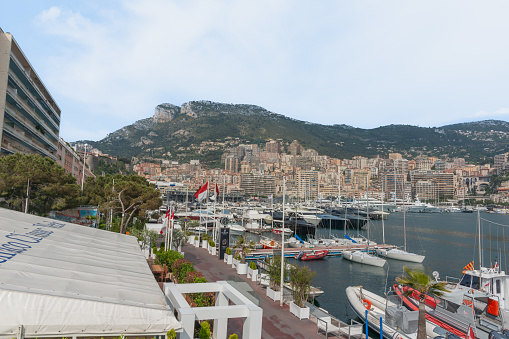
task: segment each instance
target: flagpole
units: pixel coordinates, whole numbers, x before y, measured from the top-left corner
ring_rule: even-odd
[[[285,178],[283,175],[283,211],[282,226],[282,230],[281,234],[282,234],[281,255],[281,268],[280,289],[281,297],[280,300],[280,307],[284,306],[283,305],[283,295],[284,269],[284,242],[285,220]]]
[[[214,194],[215,197],[213,205],[213,216],[214,220],[213,229],[213,241],[216,242],[217,230],[216,210],[216,201],[218,198],[217,193],[216,195],[217,187],[217,182],[216,184]]]
[[[173,232],[174,224],[174,208],[175,210],[174,206],[172,211],[171,218],[171,229],[170,240],[169,247],[171,251],[172,249]]]

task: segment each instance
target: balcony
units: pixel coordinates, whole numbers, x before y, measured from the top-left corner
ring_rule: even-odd
[[[14,61],[9,69],[9,75],[15,80],[17,85],[23,89],[26,93],[30,93],[34,98],[42,100],[44,97],[28,75],[25,72],[15,59],[15,57],[11,55],[11,60]],[[60,121],[60,117],[58,115],[50,106],[45,104],[46,107],[43,107],[41,103],[37,100],[35,100],[38,107],[41,111],[47,118],[49,122],[50,121],[58,127]]]
[[[52,142],[48,139],[39,131],[37,129],[32,123],[23,116],[19,114],[18,115],[16,109],[15,111],[9,103],[6,107],[5,115],[12,120],[16,120],[12,122],[20,126],[17,128],[22,131],[26,135],[24,130],[25,130],[34,137],[42,141],[41,142],[37,141],[38,144],[40,144],[40,147],[46,148],[50,148],[55,151],[57,150],[57,141]]]
[[[30,115],[33,124],[38,124],[44,127],[46,132],[56,141],[58,141],[58,135],[53,130],[50,126],[48,126],[44,120],[42,120],[35,110],[35,109],[30,106],[27,102],[29,99],[31,103],[31,101],[28,97],[24,100],[15,100],[18,99],[24,99],[18,94],[18,90],[8,87],[8,94],[14,102],[10,102],[11,104],[15,103],[16,107],[19,105],[21,109]],[[16,96],[13,96],[11,92],[16,91]],[[23,95],[27,95],[24,92]],[[57,130],[58,132],[58,127]]]
[[[4,132],[6,136],[18,142],[22,145],[17,145],[13,142],[11,142],[11,148],[17,149],[17,152],[30,153],[34,153],[26,150],[32,150],[42,155],[50,158],[56,161],[56,154],[51,153],[49,149],[37,143],[37,142],[26,136],[25,132],[4,123]],[[21,146],[26,146],[24,147],[28,149],[21,148]]]

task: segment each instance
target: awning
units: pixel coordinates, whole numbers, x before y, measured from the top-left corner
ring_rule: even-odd
[[[0,337],[15,337],[21,324],[24,328],[26,337],[63,336],[124,335],[152,335],[165,333],[173,328],[178,330],[181,326],[174,316],[163,293],[153,276],[137,241],[134,237],[21,213],[0,208],[0,306]]]

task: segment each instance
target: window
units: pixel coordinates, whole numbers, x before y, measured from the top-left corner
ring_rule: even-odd
[[[501,292],[501,283],[500,279],[497,279],[496,282],[496,294],[500,294]]]

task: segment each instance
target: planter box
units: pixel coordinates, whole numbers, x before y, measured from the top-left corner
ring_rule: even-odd
[[[290,301],[290,312],[300,319],[309,319],[310,313],[310,308],[308,307],[301,308],[292,301],[291,303]]]
[[[227,264],[231,265],[233,261],[233,255],[229,255],[225,254],[226,262]]]
[[[188,242],[192,244],[194,243],[194,235],[190,235],[192,236],[188,236]]]
[[[205,249],[208,249],[208,240],[202,240],[202,245],[201,247]]]
[[[248,265],[247,277],[250,278],[251,278],[253,273],[253,269],[251,269]]]
[[[216,256],[216,251],[217,253],[216,247],[211,247],[211,253],[210,251],[211,255]]]
[[[239,260],[233,258],[232,263],[232,267],[235,268],[236,268],[239,263]]]
[[[237,274],[242,275],[243,275],[247,274],[248,268],[248,264],[246,263],[238,263],[237,266]]]
[[[281,298],[281,291],[275,291],[270,288],[270,287],[267,287],[266,291],[266,295],[270,298],[275,301],[279,301]]]
[[[253,282],[256,282],[258,278],[258,269],[254,270],[251,271],[253,271],[252,274],[251,278]]]
[[[194,239],[193,242],[193,246],[198,247],[199,247],[199,240],[198,239]]]

